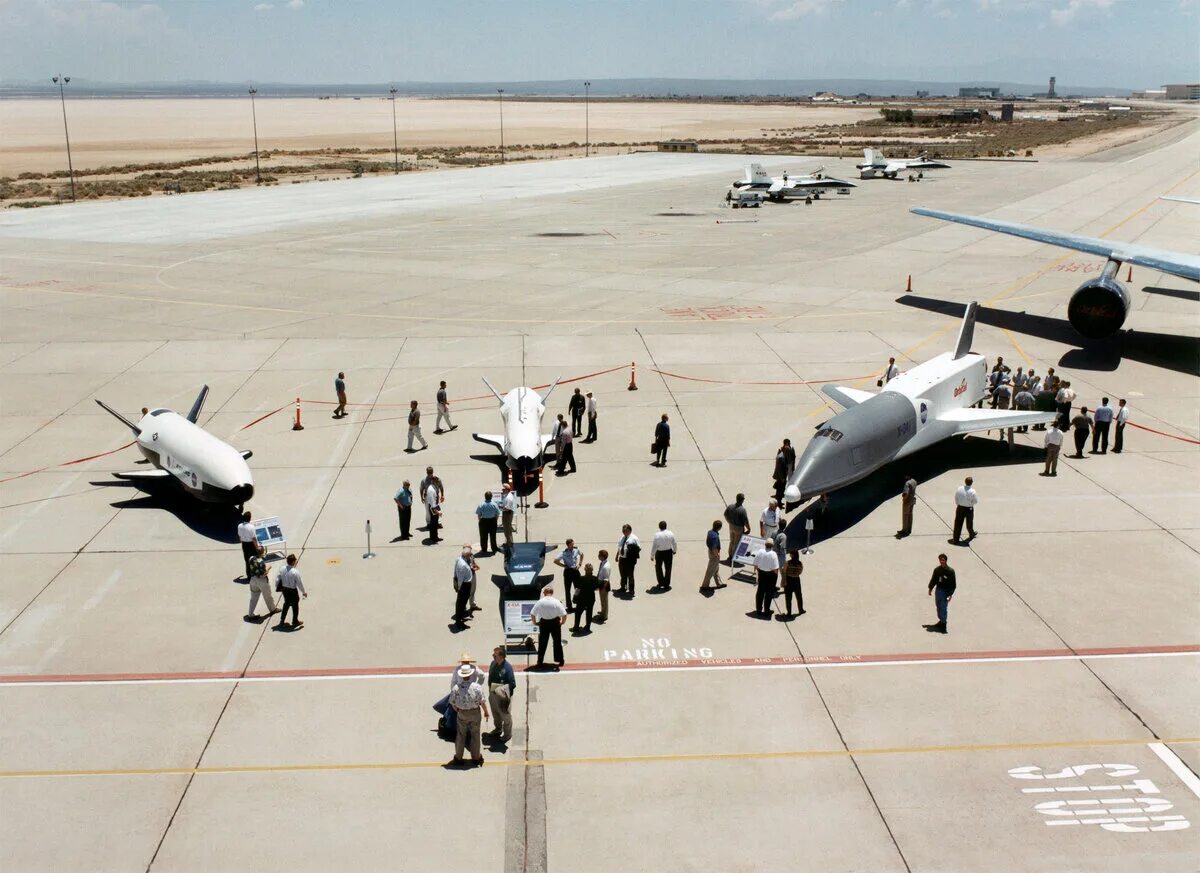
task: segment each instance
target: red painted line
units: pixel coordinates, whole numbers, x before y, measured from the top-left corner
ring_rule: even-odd
[[[1200,644],[1161,646],[1132,646],[1068,649],[1038,649],[815,656],[805,658],[800,656],[742,657],[695,659],[655,659],[575,663],[564,666],[561,672],[679,668],[699,668],[710,669],[764,666],[793,666],[841,664],[901,663],[919,661],[993,661],[1050,658],[1082,658],[1102,656],[1200,654]],[[450,670],[447,664],[417,666],[316,668],[309,669],[140,673],[74,674],[18,674],[0,675],[0,685],[129,682],[295,678],[375,677],[409,675],[439,675]]]

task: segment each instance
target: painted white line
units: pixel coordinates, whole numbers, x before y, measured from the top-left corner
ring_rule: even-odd
[[[1149,743],[1148,746],[1179,779],[1195,795],[1200,799],[1200,780],[1168,746],[1163,743]]]
[[[850,662],[679,666],[639,666],[569,669],[557,674],[532,671],[531,675],[543,677],[554,676],[620,674],[654,674],[668,672],[703,672],[749,670],[857,668],[920,665],[938,665],[1080,661],[1096,659],[1114,659],[1192,657],[1200,656],[1200,652],[1124,653],[1091,655],[1065,655],[1022,657],[941,658]],[[269,676],[220,676],[141,678],[102,680],[0,681],[0,689],[27,687],[67,687],[236,683],[304,682],[425,679],[446,679],[448,668],[419,672],[395,673],[366,672],[325,675]]]

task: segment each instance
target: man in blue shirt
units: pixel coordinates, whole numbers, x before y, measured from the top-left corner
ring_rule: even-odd
[[[407,540],[411,538],[410,529],[413,497],[410,480],[404,480],[402,487],[394,494],[394,501],[397,506],[401,540]]]
[[[488,677],[489,698],[494,720],[495,730],[492,735],[496,740],[503,742],[511,739],[513,730],[511,714],[511,701],[516,689],[515,675],[512,666],[506,659],[506,647],[498,646],[493,651],[493,660],[489,666]]]
[[[1109,404],[1109,397],[1104,397],[1100,406],[1095,409],[1093,414],[1094,426],[1092,437],[1091,454],[1097,453],[1106,454],[1108,449],[1108,440],[1110,427],[1113,420],[1114,410]]]
[[[727,587],[720,579],[719,572],[721,553],[721,545],[719,532],[723,526],[721,520],[714,520],[711,530],[706,535],[707,565],[700,589],[702,593],[710,591],[710,579],[717,588]]]
[[[347,398],[346,393],[345,376],[344,372],[338,372],[335,382],[335,392],[338,400],[338,404],[333,413],[333,418],[340,418],[346,415]]]
[[[478,520],[478,526],[480,538],[480,553],[494,553],[498,551],[497,540],[498,520],[500,515],[500,507],[493,499],[492,491],[485,491],[483,502],[475,510]]]

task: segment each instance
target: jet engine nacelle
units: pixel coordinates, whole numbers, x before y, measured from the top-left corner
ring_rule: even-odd
[[[1112,276],[1103,275],[1083,283],[1073,294],[1068,304],[1068,318],[1073,327],[1085,337],[1096,339],[1107,337],[1117,332],[1126,320],[1131,303],[1128,293],[1118,280]]]

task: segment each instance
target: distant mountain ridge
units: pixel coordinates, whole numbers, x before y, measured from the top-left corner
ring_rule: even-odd
[[[957,96],[959,87],[996,87],[1003,94],[1028,95],[1045,92],[1047,86],[997,81],[930,81],[832,78],[828,79],[692,79],[650,78],[642,79],[592,79],[590,94],[597,97],[802,97],[828,91],[843,95],[914,96],[917,91],[928,91],[931,95]],[[584,89],[581,80],[537,80],[508,82],[439,82],[298,84],[264,82],[254,83],[260,97],[376,97],[386,95],[390,86],[405,96],[494,96],[500,87],[510,96],[583,96]],[[198,81],[123,83],[95,82],[77,78],[68,86],[73,97],[244,97],[251,83]],[[56,89],[47,81],[0,81],[0,98],[49,97]],[[1096,96],[1129,96],[1130,89],[1114,87],[1075,87],[1066,82],[1055,89],[1061,95]]]

